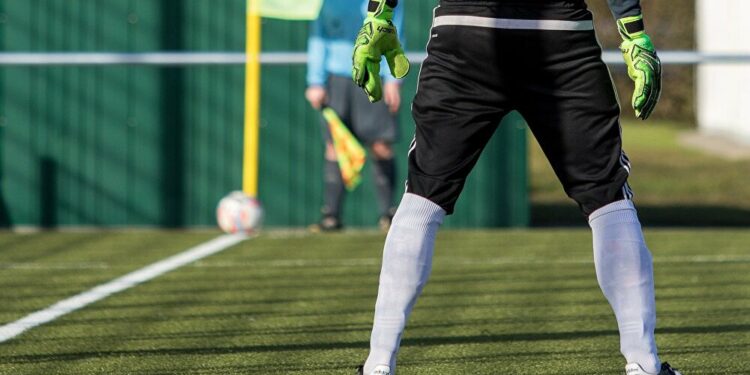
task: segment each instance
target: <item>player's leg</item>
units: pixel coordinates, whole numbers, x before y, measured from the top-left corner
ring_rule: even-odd
[[[402,199],[391,224],[385,243],[372,331],[370,345],[370,352],[364,366],[364,374],[369,374],[379,365],[384,365],[395,371],[396,357],[405,325],[418,296],[427,282],[431,269],[434,244],[437,231],[446,213],[440,206],[431,201],[416,194],[406,193]]]
[[[412,309],[430,274],[436,233],[445,215],[451,213],[468,174],[508,108],[507,99],[502,95],[504,83],[500,68],[502,53],[495,47],[494,30],[446,26],[433,28],[428,46],[428,56],[421,68],[418,91],[412,107],[416,128],[415,138],[410,147],[407,191],[398,208],[387,237],[384,252],[369,355],[362,373],[370,375],[377,365],[384,365],[394,371],[402,333]],[[466,7],[441,6],[436,12],[437,17]],[[486,11],[487,7],[475,7],[477,12]]]
[[[379,208],[379,227],[383,230],[388,230],[391,224],[393,216],[395,215],[394,196],[396,172],[396,166],[392,147],[390,143],[383,141],[378,141],[372,144],[371,150],[373,157],[373,176],[375,184]]]
[[[313,226],[314,230],[326,231],[337,230],[341,228],[341,214],[343,202],[345,195],[345,187],[334,148],[332,139],[327,121],[321,115],[321,129],[325,143],[324,182],[323,204],[321,208],[321,217],[320,222]],[[351,91],[346,84],[352,80],[342,77],[330,76],[327,83],[328,106],[335,110],[345,123],[350,116],[349,107],[349,96]]]
[[[596,272],[600,287],[613,309],[619,326],[622,353],[628,362],[637,363],[649,373],[656,374],[661,371],[654,338],[655,316],[654,287],[651,255],[645,243],[636,211],[631,200],[632,194],[626,181],[631,167],[621,147],[619,108],[608,71],[600,57],[601,52],[592,30],[571,32],[541,33],[528,37],[517,48],[527,73],[517,83],[522,112],[569,196],[575,200],[589,220],[592,229]]]
[[[378,205],[381,225],[387,229],[390,223],[395,210],[394,205],[394,196],[396,169],[392,145],[397,139],[398,125],[396,114],[390,113],[386,104],[382,101],[374,104],[369,101],[365,93],[349,79],[349,83],[356,93],[352,99],[352,128],[359,139],[369,146],[372,165],[373,177]]]
[[[321,219],[316,228],[323,231],[340,229],[341,225],[340,216],[345,190],[345,188],[332,142],[327,140],[325,147],[324,178],[324,201],[321,210]]]

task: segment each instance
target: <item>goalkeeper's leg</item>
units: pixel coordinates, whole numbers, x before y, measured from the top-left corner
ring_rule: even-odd
[[[588,218],[592,229],[595,264],[599,284],[616,317],[620,334],[621,351],[629,363],[637,363],[648,373],[659,374],[660,364],[654,338],[655,314],[654,287],[651,255],[645,243],[638,218],[631,199],[633,194],[627,182],[631,167],[628,157],[623,151],[619,118],[620,112],[607,67],[601,60],[601,50],[592,32],[544,33],[536,41],[551,57],[547,60],[554,63],[536,65],[523,76],[525,85],[519,88],[519,94],[528,99],[522,102],[519,109],[536,137],[569,196],[575,200]]]
[[[401,336],[408,318],[417,299],[428,279],[431,269],[434,244],[437,231],[445,215],[445,211],[438,205],[417,195],[406,193],[403,198],[395,215],[385,243],[378,295],[371,338],[371,350],[364,367],[364,374],[370,374],[377,365],[385,365],[395,370],[396,355],[399,348]]]
[[[384,365],[394,372],[401,336],[410,313],[430,274],[436,233],[445,215],[451,214],[468,176],[500,122],[513,105],[504,90],[497,89],[507,85],[510,77],[503,72],[505,52],[497,48],[497,31],[478,27],[467,27],[458,32],[441,32],[438,38],[432,37],[427,58],[422,65],[417,93],[412,106],[416,129],[415,136],[409,147],[407,191],[396,212],[385,245],[374,323],[371,339],[371,351],[365,364],[363,374],[370,375],[378,365]],[[462,62],[460,69],[450,69],[455,63],[454,56]],[[443,5],[435,12],[453,14]],[[453,10],[461,15],[461,6]],[[466,40],[474,42],[467,45]]]
[[[638,363],[647,373],[658,374],[661,364],[657,351],[654,335],[656,319],[652,257],[646,245],[634,205],[631,200],[621,200],[605,206],[593,212],[588,218],[592,229],[595,265],[597,277],[600,287],[615,313],[620,333],[621,351],[628,363]]]

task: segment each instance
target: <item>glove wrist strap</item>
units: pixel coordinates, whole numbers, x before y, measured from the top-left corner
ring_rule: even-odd
[[[639,38],[645,36],[645,28],[642,14],[638,14],[640,15],[625,17],[617,20],[618,30],[624,40],[631,40]]]
[[[398,0],[370,0],[368,4],[368,15],[379,19],[390,20],[393,18],[393,9],[398,5]]]

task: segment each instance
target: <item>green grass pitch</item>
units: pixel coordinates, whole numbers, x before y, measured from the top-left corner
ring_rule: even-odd
[[[352,232],[336,235],[308,235],[303,233],[270,231],[223,252],[96,303],[0,344],[0,374],[353,374],[353,369],[366,355],[384,235],[374,232]],[[624,364],[619,352],[615,320],[595,281],[588,229],[536,230],[448,231],[440,232],[432,277],[409,322],[399,360],[399,374],[520,374],[581,375],[622,374]],[[647,230],[647,238],[654,254],[659,322],[657,331],[662,357],[689,375],[750,374],[750,230],[673,230]],[[0,323],[6,324],[60,300],[215,237],[216,232],[127,232],[0,234]]]

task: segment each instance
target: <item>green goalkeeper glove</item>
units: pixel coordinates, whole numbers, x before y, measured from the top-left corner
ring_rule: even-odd
[[[650,38],[644,31],[642,15],[622,18],[617,21],[619,31],[623,39],[620,47],[628,68],[628,74],[635,83],[635,87],[632,100],[632,106],[635,111],[636,117],[645,120],[651,115],[661,95],[661,76],[662,72],[661,63]]]
[[[396,78],[403,78],[409,72],[409,62],[405,55],[398,38],[397,30],[392,21],[393,15],[393,8],[397,5],[397,0],[369,0],[368,13],[363,25],[357,37],[353,54],[352,78],[357,85],[363,88],[371,102],[376,102],[382,99],[382,85],[380,77],[380,65],[381,57],[385,55],[392,75]]]

